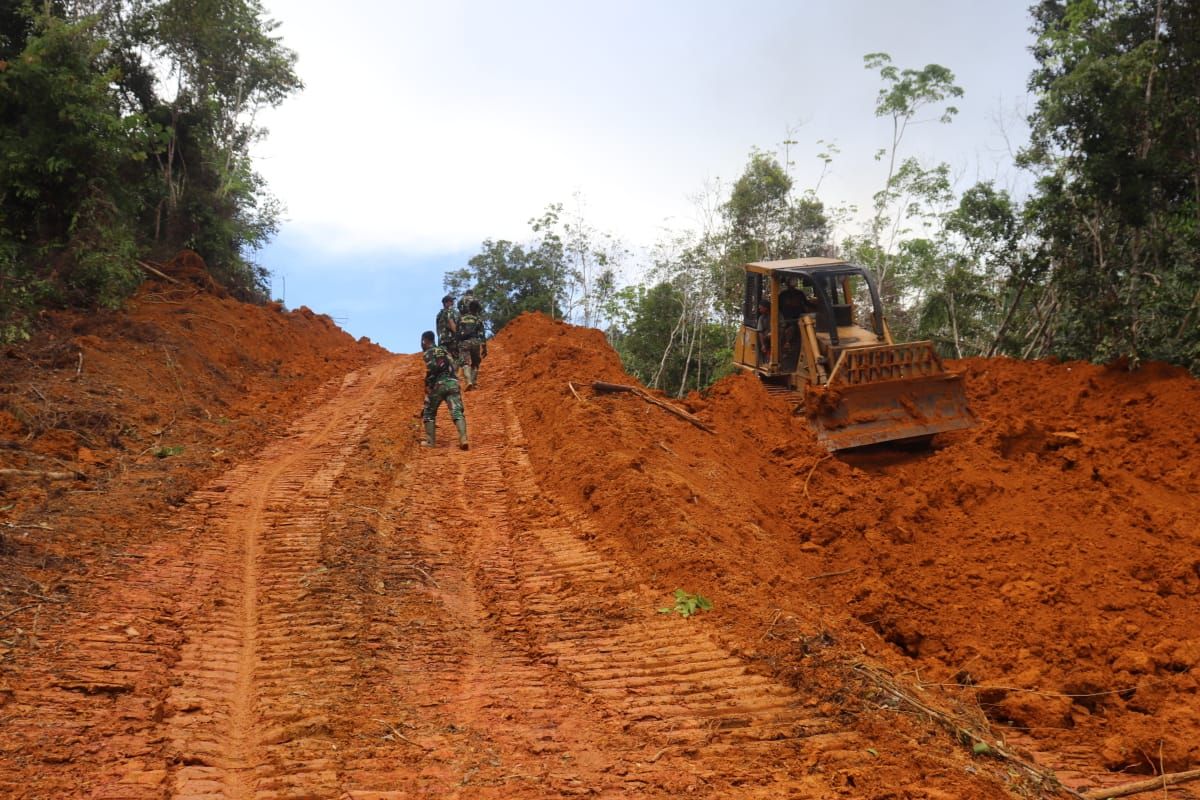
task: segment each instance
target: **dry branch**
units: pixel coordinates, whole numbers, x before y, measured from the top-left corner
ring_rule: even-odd
[[[820,458],[814,463],[807,476],[803,486],[803,492],[806,498],[811,499],[808,490],[809,483],[817,467],[826,460],[832,457],[832,453]]]
[[[988,752],[1018,767],[1042,785],[1081,800],[1094,800],[1111,795],[1086,795],[1063,785],[1055,777],[1017,755],[999,742],[987,739],[949,715],[928,705],[905,691],[892,680],[891,676],[876,668],[860,663],[852,667],[856,672],[896,699],[937,722],[960,741],[986,745]]]
[[[1152,778],[1101,789],[1090,790],[1081,795],[1088,800],[1102,800],[1130,795],[1157,789],[1164,789],[1168,786],[1200,779],[1200,769],[1164,774]]]
[[[183,282],[164,273],[150,264],[144,261],[138,260],[136,262],[139,267],[148,272],[173,284],[181,286],[187,286]]]
[[[672,405],[656,398],[638,387],[597,381],[592,383],[593,390],[604,392],[622,392],[634,394],[647,402],[657,406],[709,433],[717,432],[695,416]]]
[[[806,577],[806,580],[818,580],[843,575],[857,571],[853,568],[847,569],[817,574]]]
[[[43,477],[52,480],[72,480],[78,477],[76,473],[69,472],[47,471],[32,470],[9,468],[0,469],[0,476],[37,477]]]

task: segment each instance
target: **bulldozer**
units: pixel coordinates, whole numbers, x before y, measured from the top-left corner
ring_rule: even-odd
[[[758,374],[770,392],[784,396],[795,404],[795,413],[805,413],[820,442],[831,452],[886,442],[929,442],[934,434],[970,428],[975,422],[966,402],[961,376],[948,372],[930,340],[895,344],[883,315],[878,287],[868,269],[841,259],[812,257],[745,264],[744,318],[733,348],[735,365]]]

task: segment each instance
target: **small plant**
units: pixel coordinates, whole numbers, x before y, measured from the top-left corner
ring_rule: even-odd
[[[154,456],[161,459],[178,455],[184,452],[184,446],[178,445],[164,446],[156,447],[153,451]]]
[[[677,588],[674,592],[675,601],[673,606],[660,608],[658,612],[664,614],[677,613],[686,618],[704,611],[712,610],[713,605],[710,600],[699,594],[691,594],[682,589]]]

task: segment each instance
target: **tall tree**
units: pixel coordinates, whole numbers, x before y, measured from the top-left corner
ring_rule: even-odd
[[[1053,267],[1051,290],[1055,298],[1034,352],[1055,352],[1074,357],[1172,360],[1200,371],[1200,175],[1200,5],[1159,0],[1045,0],[1033,7],[1037,65],[1030,82],[1039,99],[1031,120],[1032,140],[1022,159],[1040,174],[1031,220],[1044,242],[1044,257]]]
[[[0,0],[0,251],[0,336],[8,340],[23,334],[31,307],[47,302],[116,304],[136,285],[133,260],[140,253],[168,254],[185,245],[197,250],[232,291],[244,297],[265,297],[266,273],[249,259],[275,230],[279,207],[253,169],[249,146],[265,132],[255,122],[256,110],[278,103],[302,86],[294,71],[295,55],[272,34],[276,27],[257,0],[97,0],[86,2]]]
[[[887,170],[883,188],[874,195],[874,215],[870,224],[868,241],[860,249],[864,255],[873,254],[872,264],[883,294],[894,300],[898,295],[889,287],[893,248],[906,232],[904,225],[920,205],[914,205],[913,194],[924,189],[926,198],[930,197],[928,186],[931,175],[949,172],[945,164],[926,169],[915,159],[899,160],[901,145],[910,125],[918,121],[918,115],[932,106],[940,106],[939,122],[949,123],[957,113],[957,108],[945,102],[963,95],[952,71],[940,64],[930,64],[919,70],[897,68],[888,53],[878,52],[864,55],[865,68],[878,70],[883,84],[876,99],[875,116],[891,120],[892,129],[890,145],[876,152],[877,160],[887,159]]]

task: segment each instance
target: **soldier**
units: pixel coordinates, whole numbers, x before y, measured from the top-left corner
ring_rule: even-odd
[[[456,345],[457,339],[458,314],[454,308],[454,296],[448,294],[442,298],[442,308],[436,316],[436,327],[439,346],[449,351],[457,359]]]
[[[458,350],[467,384],[467,391],[476,388],[478,371],[482,358],[486,355],[486,334],[481,312],[481,306],[477,300],[472,299],[469,303],[466,313],[460,318],[458,326]]]
[[[457,307],[460,315],[467,313],[469,311],[471,302],[476,302],[476,298],[472,289],[467,289],[463,296],[458,301]]]
[[[427,331],[422,334],[421,341],[422,354],[426,367],[425,390],[425,402],[422,414],[426,437],[422,445],[426,447],[435,447],[436,417],[439,406],[444,400],[459,434],[459,447],[463,450],[469,449],[463,405],[456,373],[457,365],[452,355],[444,347],[434,345],[434,332]]]

